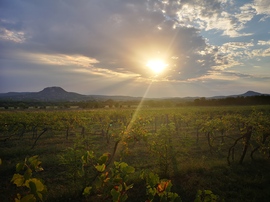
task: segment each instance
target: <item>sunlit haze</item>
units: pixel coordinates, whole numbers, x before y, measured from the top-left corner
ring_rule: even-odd
[[[37,92],[46,87],[55,86],[61,87],[67,91],[85,94],[140,96],[151,97],[172,97],[230,95],[241,94],[249,90],[270,94],[270,0],[244,0],[240,1],[224,0],[196,0],[182,1],[138,0],[134,1],[102,0],[72,1],[0,0],[0,93],[13,92]]]

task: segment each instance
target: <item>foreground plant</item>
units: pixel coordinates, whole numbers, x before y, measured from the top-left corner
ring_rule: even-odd
[[[23,194],[18,193],[16,198],[15,199],[16,202],[28,202],[43,201],[43,197],[44,195],[47,191],[46,187],[42,182],[41,180],[36,178],[32,177],[34,171],[39,172],[43,171],[43,169],[41,166],[41,161],[38,160],[38,156],[37,155],[29,158],[25,158],[24,162],[16,164],[16,172],[19,172],[14,174],[11,180],[16,186],[21,188],[21,193]]]
[[[164,179],[160,179],[158,175],[151,172],[150,173],[142,172],[141,178],[145,180],[146,182],[146,191],[148,199],[147,202],[151,202],[158,198],[160,202],[172,202],[176,201],[181,202],[181,199],[178,194],[171,191],[172,185],[172,184],[171,180]]]
[[[160,170],[163,175],[168,175],[168,172],[171,161],[170,162],[172,155],[173,151],[172,146],[172,134],[176,133],[175,132],[175,125],[174,123],[170,123],[166,125],[162,125],[157,134],[156,133],[156,137],[157,139],[153,141],[152,142],[150,145],[150,150],[153,156],[155,156],[159,163]]]
[[[193,202],[216,202],[220,201],[217,195],[213,194],[214,193],[210,190],[198,190],[195,201]]]
[[[110,199],[114,202],[123,202],[127,200],[128,196],[127,191],[133,187],[133,184],[129,184],[130,179],[130,175],[135,172],[135,168],[131,166],[124,162],[114,162],[111,168],[107,168],[110,162],[109,154],[105,153],[99,158],[96,161],[93,152],[87,152],[87,154],[82,157],[83,167],[84,168],[91,165],[95,168],[96,174],[89,185],[89,186],[85,187],[83,194],[88,200],[91,195],[99,197],[101,200],[105,200]]]

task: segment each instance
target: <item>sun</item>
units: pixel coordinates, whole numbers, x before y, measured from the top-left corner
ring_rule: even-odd
[[[152,59],[154,60],[149,60],[146,65],[148,67],[155,73],[158,73],[156,74],[163,72],[166,68],[169,65],[167,64],[166,63],[166,62],[160,59]]]

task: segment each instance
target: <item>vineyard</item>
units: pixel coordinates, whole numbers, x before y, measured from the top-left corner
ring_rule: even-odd
[[[160,108],[73,110],[20,110],[0,111],[0,201],[76,201],[181,201],[185,202],[194,201],[236,201],[254,202],[259,201],[269,201],[270,195],[270,106],[228,106],[226,107],[194,107]]]

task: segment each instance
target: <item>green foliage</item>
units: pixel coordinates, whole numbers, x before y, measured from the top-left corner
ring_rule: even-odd
[[[158,160],[160,168],[160,172],[161,170],[162,174],[167,175],[168,170],[170,162],[171,148],[171,138],[173,134],[175,131],[175,127],[174,123],[169,123],[171,124],[163,125],[162,125],[160,129],[156,135],[156,140],[153,140],[151,144],[150,145],[150,150],[152,153]]]
[[[162,202],[168,202],[181,201],[181,199],[177,193],[171,192],[172,184],[171,180],[164,179],[160,179],[158,175],[151,172],[150,173],[144,172],[142,172],[141,177],[143,179],[146,181],[146,193],[148,198],[147,201],[150,202],[154,201],[154,199],[159,198],[159,201]]]
[[[22,195],[18,193],[16,198],[15,201],[17,202],[21,201],[19,202],[34,201],[32,202],[39,201],[43,201],[43,197],[44,195],[47,191],[46,187],[42,182],[40,179],[34,178],[32,177],[33,173],[33,171],[38,172],[43,171],[43,169],[41,166],[41,161],[38,160],[38,156],[33,156],[29,158],[24,159],[26,160],[25,161],[16,165],[16,172],[19,172],[14,174],[11,180],[17,187],[24,187],[28,189],[27,193],[22,196]]]
[[[82,178],[81,167],[81,161],[80,163],[81,156],[83,152],[82,150],[76,147],[68,147],[64,152],[64,153],[58,156],[59,158],[60,165],[65,167],[67,176],[73,180],[73,182],[76,182],[81,176]]]
[[[114,162],[111,168],[107,168],[109,158],[109,154],[105,153],[98,158],[96,158],[93,152],[87,151],[85,155],[83,155],[81,159],[84,167],[87,165],[92,164],[98,173],[95,177],[93,181],[90,182],[90,185],[85,187],[82,194],[84,196],[91,201],[93,200],[89,196],[94,196],[103,201],[109,199],[114,202],[125,202],[128,198],[128,190],[133,189],[133,183],[129,182],[131,181],[130,175],[134,174],[135,168],[124,162]],[[26,158],[25,161],[16,165],[16,171],[19,172],[14,174],[11,180],[17,187],[25,187],[28,191],[22,194],[18,193],[15,199],[16,202],[29,202],[44,201],[44,195],[47,191],[46,187],[40,179],[34,178],[32,177],[33,171],[38,172],[42,171],[41,163],[38,159],[38,156],[33,156],[29,158]],[[160,179],[158,175],[151,172],[143,171],[140,176],[146,183],[146,187],[147,201],[150,202],[157,200],[161,202],[181,202],[181,199],[178,194],[171,191],[173,185],[170,179]],[[199,190],[194,202],[218,202],[218,197],[213,194],[211,190],[205,190],[203,191]]]
[[[76,137],[72,146],[65,149],[63,153],[59,155],[58,154],[59,161],[61,166],[64,166],[66,170],[65,174],[73,180],[73,182],[77,182],[81,180],[81,177],[83,177],[85,173],[83,171],[82,166],[82,162],[84,159],[81,157],[86,155],[85,159],[93,156],[94,154],[90,152],[89,152],[85,154],[85,142],[90,143],[86,139],[81,137],[77,134]],[[88,160],[86,159],[84,160],[86,161]]]
[[[97,196],[103,200],[110,198],[114,201],[117,202],[121,201],[122,202],[127,200],[128,196],[127,191],[133,187],[133,184],[129,184],[130,176],[132,174],[135,172],[135,168],[131,166],[124,162],[114,162],[111,168],[108,168],[109,162],[109,154],[105,153],[98,158],[96,158],[93,152],[87,151],[85,155],[82,156],[83,172],[86,172],[86,168],[91,166],[95,168],[96,174],[93,178],[88,180],[89,186],[84,187],[83,195],[90,200],[89,195],[93,195]]]
[[[220,201],[217,195],[213,194],[214,193],[210,190],[198,190],[196,197],[197,198],[193,201],[196,202],[216,202]]]
[[[227,182],[228,178],[221,176],[216,179],[203,180],[209,170],[215,171],[215,164],[220,164],[228,158],[231,163],[236,159],[241,158],[241,163],[245,156],[255,160],[266,162],[270,155],[269,107],[256,107],[256,111],[249,107],[228,107],[224,108],[205,107],[201,108],[145,109],[136,111],[128,109],[122,110],[96,110],[42,111],[0,111],[0,142],[4,149],[0,161],[1,169],[8,170],[13,161],[10,157],[16,157],[23,155],[25,146],[33,144],[34,133],[37,137],[44,128],[48,128],[51,136],[42,136],[42,144],[37,144],[35,148],[36,152],[43,152],[50,157],[60,151],[60,165],[56,163],[55,167],[60,170],[57,177],[63,183],[71,177],[77,182],[66,185],[63,193],[69,192],[70,196],[82,191],[85,187],[83,194],[91,201],[95,201],[93,197],[100,198],[104,200],[126,200],[133,183],[131,176],[134,168],[131,166],[136,166],[136,171],[146,168],[154,170],[158,169],[162,175],[174,177],[182,174],[188,179],[188,183],[183,183],[184,196],[191,200],[194,196],[190,196],[197,188],[207,186],[211,188],[216,184],[215,180]],[[17,200],[40,200],[35,192],[39,192],[42,188],[37,180],[32,180],[34,171],[39,171],[40,167],[33,167],[30,162],[40,163],[34,157],[27,162],[17,164],[18,173],[14,174],[13,182],[20,193]],[[160,199],[159,195],[171,187],[169,180],[161,180],[153,174],[149,182],[154,181],[148,190],[148,197],[152,196],[153,200]],[[260,184],[256,187],[262,186],[263,181],[269,179],[267,171],[254,171],[254,184]],[[119,142],[115,158],[121,157],[128,165],[122,162],[114,163],[112,154],[105,153],[107,149],[112,150],[114,141]],[[207,199],[208,194],[201,190],[200,197]],[[246,161],[244,165],[256,165],[256,161]],[[193,172],[197,172],[195,176],[196,182],[193,187],[192,178]],[[197,162],[201,162],[202,156],[207,160],[199,167]],[[232,197],[226,190],[221,195]],[[59,193],[51,197],[55,198],[64,196]],[[55,151],[47,149],[49,143],[49,148],[56,147]],[[228,176],[227,167],[224,172]],[[47,180],[53,184],[55,180]],[[232,179],[231,185],[236,187]],[[129,155],[122,155],[127,151]],[[233,170],[234,165],[228,169]],[[30,170],[24,165],[29,165]],[[7,176],[9,181],[12,176]],[[242,184],[247,183],[244,179]],[[220,182],[220,187],[224,186]]]

